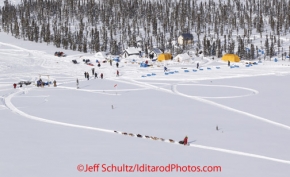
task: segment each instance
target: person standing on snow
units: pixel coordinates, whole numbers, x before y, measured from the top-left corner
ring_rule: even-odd
[[[110,60],[109,63],[110,61],[110,66],[112,66],[112,59],[110,59]]]
[[[183,144],[186,145],[187,145],[188,141],[188,137],[186,136],[183,141]]]
[[[87,72],[84,73],[85,78],[87,78]]]
[[[197,70],[199,67],[199,63],[197,63]]]
[[[116,65],[117,69],[119,67],[119,63],[117,61]]]
[[[17,84],[15,82],[13,85],[14,89],[16,89]]]
[[[95,74],[95,78],[98,78],[98,74],[96,72]]]
[[[101,75],[101,79],[103,79],[103,73],[101,73],[100,77]]]
[[[230,61],[228,61],[228,66],[230,66]]]
[[[168,71],[167,70],[167,67],[164,66],[164,72]]]
[[[76,80],[77,90],[79,87],[79,80],[78,79]]]
[[[89,73],[87,73],[87,80],[89,80]]]
[[[95,68],[92,68],[92,74],[93,76],[95,72]]]
[[[119,71],[117,70],[116,78],[117,77],[119,76]]]

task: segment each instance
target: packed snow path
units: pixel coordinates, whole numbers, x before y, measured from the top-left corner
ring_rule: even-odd
[[[137,134],[121,132],[120,131],[104,129],[93,127],[86,126],[67,123],[50,120],[45,119],[43,118],[30,115],[20,110],[13,105],[11,101],[12,98],[17,95],[24,92],[26,90],[19,89],[19,90],[15,92],[10,94],[6,97],[4,99],[5,104],[11,111],[16,113],[26,118],[42,122],[53,124],[70,127],[98,131],[109,133],[116,133],[125,135],[132,134],[130,135],[137,138]],[[290,164],[290,161],[260,155],[243,152],[236,151],[232,150],[213,147],[194,144],[189,144],[190,147],[192,147],[215,151],[244,156],[262,159],[277,162],[286,164]],[[160,139],[167,143],[180,144],[176,141],[171,139],[167,140],[155,137],[149,136],[151,137],[150,139],[156,140],[160,140]],[[146,137],[142,135],[141,139],[142,138],[146,139]]]

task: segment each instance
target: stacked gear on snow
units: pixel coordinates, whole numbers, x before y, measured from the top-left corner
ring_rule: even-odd
[[[55,52],[54,55],[60,57],[65,57],[66,55],[62,52]]]

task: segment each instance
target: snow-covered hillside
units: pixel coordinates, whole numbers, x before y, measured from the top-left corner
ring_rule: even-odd
[[[288,115],[290,67],[289,61],[266,61],[247,67],[243,62],[232,64],[232,69],[219,59],[201,58],[196,57],[188,63],[167,62],[166,64],[153,64],[153,67],[141,68],[138,64],[125,59],[117,69],[115,64],[102,63],[101,67],[85,65],[81,60],[89,58],[95,66],[95,55],[63,50],[67,57],[55,57],[54,52],[60,50],[50,46],[19,40],[0,32],[0,131],[1,147],[0,176],[10,177],[21,176],[25,177],[38,176],[157,176],[217,176],[228,177],[261,176],[270,177],[274,176],[288,177],[290,172],[290,155],[289,150],[290,120]],[[214,172],[200,172],[196,175],[191,172],[126,172],[118,173],[98,172],[78,172],[88,165],[93,169],[94,164],[116,165],[116,166],[141,164],[164,166],[175,164],[182,166],[220,166],[222,170]],[[57,88],[52,85],[41,88],[34,85],[40,76],[44,82],[57,80]],[[93,67],[99,75],[104,72],[104,79],[84,78],[85,71],[90,74]],[[20,87],[13,89],[13,84],[21,81],[32,81],[31,85]],[[189,146],[179,145],[178,141],[182,140],[185,136],[189,137]],[[197,61],[203,69],[195,72]],[[164,74],[163,65],[168,67],[168,75]],[[76,88],[76,78],[80,80],[79,89]],[[120,76],[116,77],[116,70],[120,70]],[[80,64],[72,64],[74,58]],[[132,137],[122,133],[132,133]],[[136,137],[139,133],[143,138]],[[168,140],[175,140],[174,144]],[[153,73],[157,75],[146,76]]]

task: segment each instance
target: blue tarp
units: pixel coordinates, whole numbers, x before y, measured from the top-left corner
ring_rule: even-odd
[[[120,62],[120,61],[119,57],[117,57],[113,59],[113,61]]]
[[[145,63],[141,63],[140,66],[141,67],[147,67],[149,66]]]

